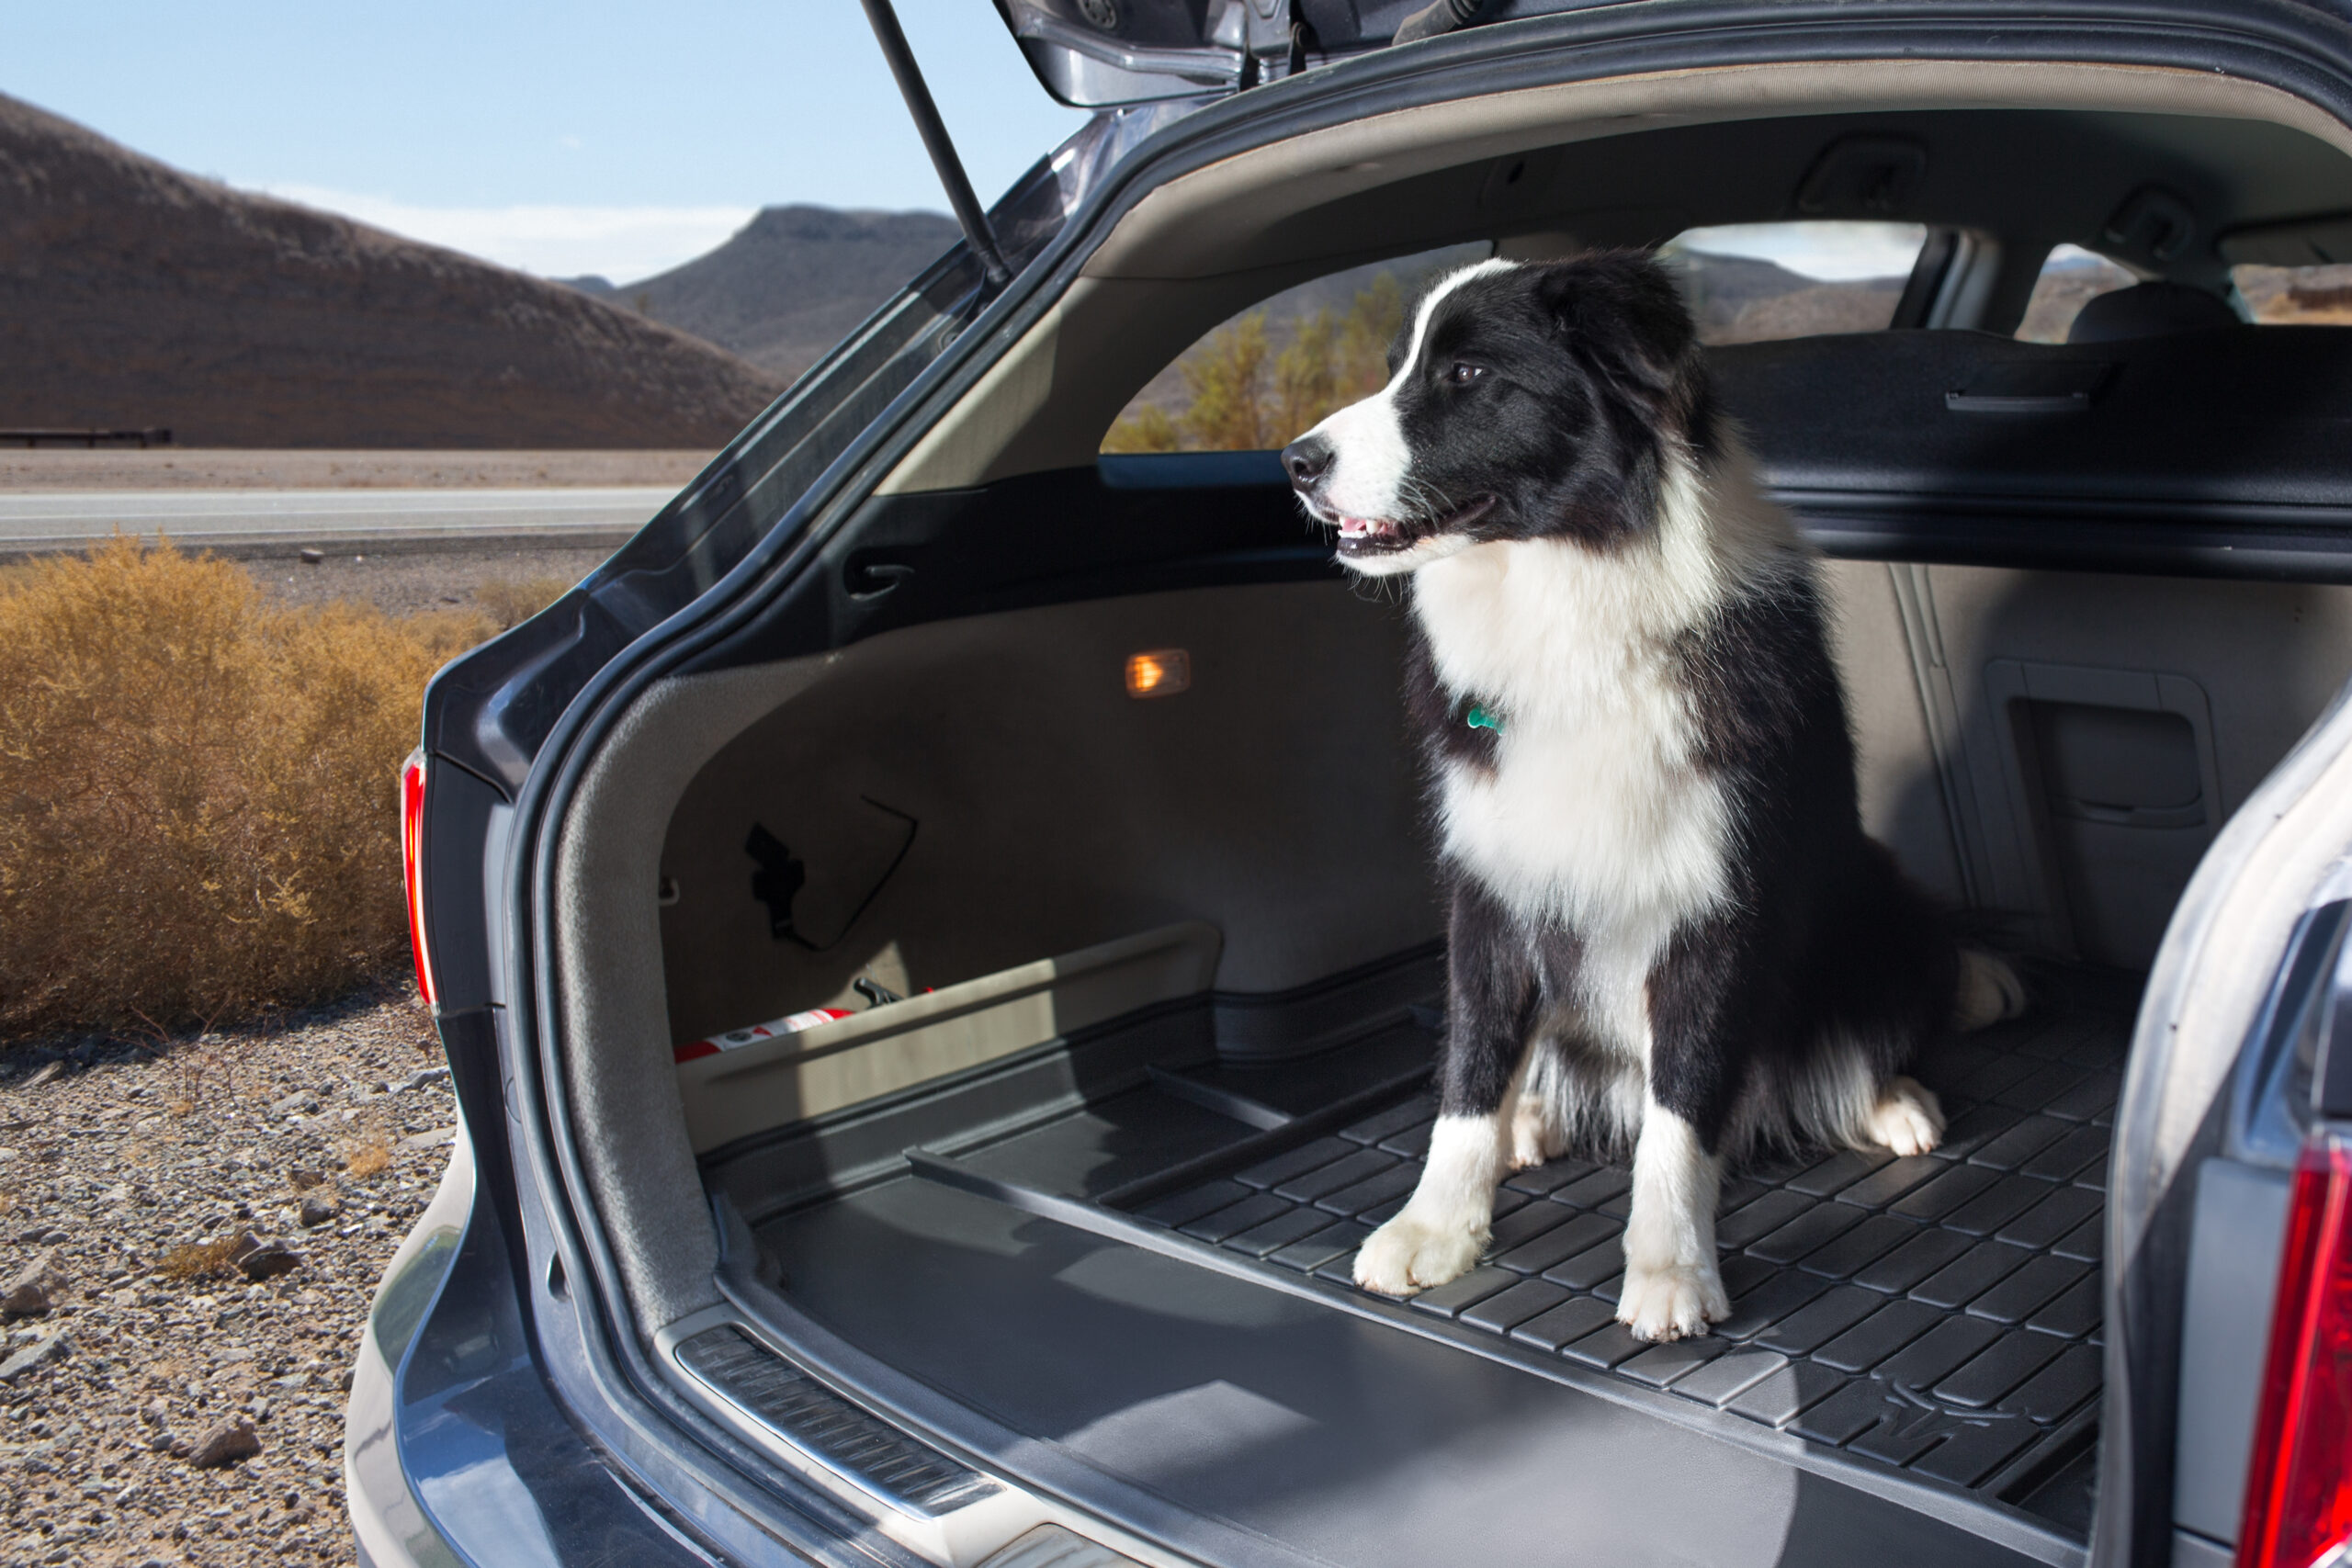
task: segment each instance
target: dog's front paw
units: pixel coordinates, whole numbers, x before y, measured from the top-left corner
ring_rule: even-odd
[[[1717,1268],[1710,1264],[1697,1267],[1673,1265],[1646,1268],[1629,1267],[1624,1276],[1616,1316],[1638,1337],[1655,1342],[1705,1335],[1709,1324],[1729,1315],[1729,1305]]]
[[[1362,1244],[1354,1264],[1354,1280],[1360,1287],[1385,1295],[1402,1297],[1450,1281],[1473,1268],[1487,1239],[1478,1226],[1464,1223],[1430,1223],[1407,1209],[1385,1224]]]
[[[1869,1132],[1872,1141],[1902,1157],[1931,1153],[1939,1144],[1946,1125],[1939,1102],[1934,1093],[1908,1077],[1898,1077],[1890,1081],[1885,1091],[1870,1114]]]

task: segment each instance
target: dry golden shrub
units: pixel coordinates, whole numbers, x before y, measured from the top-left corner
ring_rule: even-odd
[[[231,1272],[233,1267],[231,1260],[240,1237],[233,1235],[209,1243],[178,1245],[170,1249],[157,1265],[157,1271],[173,1280],[188,1281]]]
[[[1404,323],[1404,288],[1394,273],[1382,272],[1356,296],[1344,316],[1327,308],[1274,329],[1263,308],[1235,318],[1197,343],[1174,363],[1184,401],[1175,411],[1136,400],[1104,435],[1101,449],[1109,453],[1261,450],[1282,447],[1336,410],[1376,392],[1388,379],[1385,352]]]
[[[541,576],[519,581],[499,578],[483,582],[473,591],[474,602],[501,632],[532,617],[566,593],[574,585],[571,581],[554,576]]]
[[[401,964],[406,948],[397,834],[396,769],[417,738],[422,691],[432,671],[485,630],[477,616],[396,619],[352,604],[294,610],[271,604],[236,564],[119,537],[83,557],[50,559],[10,573],[0,590],[0,1033],[62,1025],[154,1023],[231,1017],[324,998]]]
[[[380,1134],[352,1142],[343,1149],[346,1175],[355,1179],[366,1179],[382,1172],[390,1164],[391,1145]]]

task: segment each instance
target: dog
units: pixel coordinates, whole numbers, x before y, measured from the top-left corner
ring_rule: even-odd
[[[1426,761],[1448,913],[1449,994],[1428,1164],[1409,1201],[1360,1247],[1353,1276],[1367,1290],[1401,1297],[1459,1277],[1481,1256],[1501,1178],[1582,1145],[1631,1155],[1633,1178],[1617,1318],[1648,1341],[1699,1335],[1729,1313],[1713,1237],[1724,1163],[1761,1149],[1826,1144],[1921,1155],[1940,1141],[1941,1107],[1905,1069],[1945,1035],[2018,1011],[2024,994],[2006,962],[1957,942],[1949,920],[1860,826],[1852,737],[1828,646],[1815,558],[1788,517],[1762,495],[1737,431],[1714,404],[1692,321],[1666,269],[1647,254],[1605,252],[1540,265],[1487,260],[1443,276],[1417,303],[1380,392],[1331,414],[1281,454],[1296,495],[1313,521],[1336,529],[1339,561],[1364,578],[1408,576],[1412,624],[1405,702]]]

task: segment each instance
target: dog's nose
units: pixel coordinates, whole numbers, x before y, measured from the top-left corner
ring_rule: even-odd
[[[1334,454],[1330,446],[1321,436],[1310,435],[1288,446],[1281,454],[1281,460],[1295,489],[1305,490],[1312,486],[1329,468]]]

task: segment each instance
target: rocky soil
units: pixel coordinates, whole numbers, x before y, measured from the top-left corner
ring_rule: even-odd
[[[0,1054],[0,1565],[353,1563],[341,1483],[344,1395],[378,1277],[437,1184],[457,1112],[430,1019],[402,986],[284,1020],[279,1026],[134,1040],[100,1036],[22,1043]]]
[[[264,591],[291,604],[312,604],[347,598],[373,604],[396,616],[432,611],[469,613],[479,609],[502,626],[536,611],[586,576],[611,555],[613,547],[556,547],[520,544],[498,549],[370,551],[325,555],[315,564],[294,558],[247,557],[243,563]]]
[[[683,486],[710,460],[712,448],[632,450],[414,450],[213,448],[171,446],[149,449],[0,446],[0,492],[221,490],[463,489]]]

